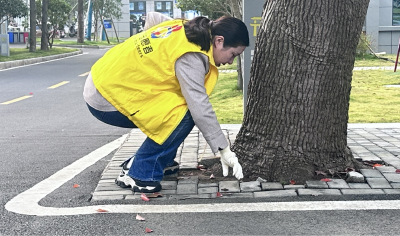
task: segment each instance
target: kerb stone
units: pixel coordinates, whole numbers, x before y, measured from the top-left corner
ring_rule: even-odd
[[[178,184],[177,187],[177,194],[197,194],[197,189],[198,191],[197,184]]]
[[[326,182],[322,181],[306,181],[306,186],[307,188],[316,189],[325,189],[329,188]]]
[[[229,193],[236,193],[240,192],[240,188],[239,183],[238,181],[220,181],[219,186],[219,192],[223,194],[224,193],[228,192]]]
[[[268,182],[264,183],[261,183],[261,186],[262,190],[282,190],[283,188],[282,184],[277,182]]]
[[[332,179],[332,181],[328,182],[327,183],[329,187],[329,188],[334,189],[350,188],[346,181],[342,179]]]

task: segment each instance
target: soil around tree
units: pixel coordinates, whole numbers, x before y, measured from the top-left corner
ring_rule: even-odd
[[[209,159],[206,159],[199,162],[198,169],[186,170],[180,170],[178,173],[178,179],[182,179],[189,178],[192,176],[197,176],[199,180],[199,183],[218,183],[221,181],[233,181],[237,180],[232,174],[232,168],[229,168],[228,176],[224,177],[223,175],[222,166],[219,158],[213,158]],[[357,168],[353,169],[345,170],[337,172],[321,171],[317,171],[311,180],[319,180],[327,178],[334,179],[346,179],[347,175],[347,172],[353,170],[359,172],[360,169],[372,169],[374,165],[379,164],[374,162],[365,162],[357,161]],[[240,182],[245,182],[256,181],[256,179],[243,178]],[[291,184],[289,179],[288,182],[282,184]],[[306,184],[304,183],[294,183],[297,184]],[[385,163],[379,163],[383,165]]]

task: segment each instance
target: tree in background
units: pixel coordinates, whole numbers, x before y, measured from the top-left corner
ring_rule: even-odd
[[[36,7],[35,0],[30,0],[30,27],[30,32],[29,47],[29,51],[31,52],[35,52],[36,50]]]
[[[268,181],[287,182],[291,180],[302,183],[315,177],[316,171],[337,172],[357,167],[357,163],[347,145],[347,126],[352,74],[357,46],[369,3],[369,0],[352,1],[283,0],[277,1],[267,0],[263,12],[260,29],[257,37],[251,71],[246,111],[242,125],[232,149],[236,152],[242,165],[245,178],[253,179],[260,177]]]
[[[78,3],[78,30],[77,39],[77,43],[84,43],[84,18],[83,13],[84,15],[83,6],[84,8],[83,0],[79,0]]]
[[[44,34],[43,32],[45,28],[50,29],[51,33],[47,35],[48,45],[52,48],[54,38],[58,31],[59,30],[63,30],[67,20],[68,20],[69,14],[71,7],[68,3],[63,0],[45,0],[48,1],[47,18],[46,17],[47,23],[47,27],[43,27],[43,21],[43,17],[42,12],[37,12],[37,16],[38,24],[42,26],[42,39]],[[41,8],[41,0],[36,0],[36,5]],[[39,19],[42,19],[40,22]]]
[[[41,28],[42,32],[41,41],[41,50],[48,51],[49,49],[48,42],[49,44],[48,33],[48,29],[47,25],[48,21],[48,17],[47,13],[49,0],[42,0],[42,8],[41,6],[42,11],[37,11],[38,14],[41,14],[41,18],[37,18],[40,19],[41,19],[41,23],[42,27]],[[41,1],[39,0],[37,0],[36,5],[39,6],[40,6]]]
[[[232,16],[237,18],[242,19],[242,7],[241,9],[242,4],[242,0],[177,0],[177,7],[183,11],[194,10],[211,19],[216,19],[223,15]]]
[[[11,17],[13,18],[20,17],[24,17],[28,15],[28,10],[29,10],[27,6],[24,2],[23,0],[0,0],[0,24],[2,23],[6,20]]]
[[[117,19],[117,20],[121,19],[122,15],[121,6],[122,8],[122,1],[120,0],[96,0],[94,1],[93,2],[93,13],[95,25],[94,24],[95,31],[95,35],[98,35],[97,40],[101,40],[101,35],[103,27],[103,23],[102,23],[104,19]],[[101,25],[98,25],[98,22],[101,22]]]

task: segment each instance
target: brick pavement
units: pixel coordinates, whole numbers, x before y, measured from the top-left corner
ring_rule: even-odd
[[[221,193],[223,198],[255,198],[278,197],[314,196],[325,195],[364,195],[387,194],[400,194],[400,174],[396,174],[396,169],[400,169],[400,124],[348,124],[348,144],[357,160],[362,161],[371,161],[384,164],[374,169],[362,169],[359,174],[362,179],[361,183],[349,183],[341,179],[334,179],[330,182],[316,181],[307,181],[305,185],[282,185],[281,183],[256,181],[247,182],[231,181],[222,181],[214,183],[199,183],[197,176],[192,176],[187,179],[178,179],[176,175],[161,182],[163,189],[161,193],[164,197],[156,199],[160,201],[182,199],[209,199],[217,197],[217,193]],[[95,190],[91,201],[108,200],[140,200],[140,193],[133,194],[131,190],[121,188],[113,183],[120,170],[119,165],[137,150],[146,136],[139,129],[133,129],[122,146],[118,149],[105,169]],[[196,127],[185,140],[178,150],[176,159],[180,164],[181,170],[196,169],[200,159],[216,158],[207,145],[200,131]],[[241,125],[221,125],[227,138],[233,143]]]

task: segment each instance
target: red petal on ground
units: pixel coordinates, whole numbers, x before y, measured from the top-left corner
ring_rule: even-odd
[[[381,166],[383,165],[376,163],[378,164],[374,164],[373,167],[376,167]]]
[[[296,182],[294,180],[290,180],[290,185],[294,185]]]
[[[95,211],[100,212],[109,212],[106,210],[102,209],[98,209]]]
[[[329,182],[333,181],[332,180],[328,178],[323,178],[325,179],[321,179],[320,181]]]
[[[398,169],[394,172],[397,173],[399,173],[400,175],[400,169]]]
[[[141,199],[145,201],[150,201],[150,199],[143,193],[141,193]]]
[[[145,231],[146,233],[150,233],[154,231],[148,228],[146,228]]]
[[[219,192],[217,192],[216,195],[217,198],[220,197],[224,196]]]
[[[143,221],[145,221],[145,218],[144,218],[138,214],[137,213],[136,220]]]
[[[77,184],[75,184],[74,183],[73,188],[77,188],[81,186]]]

